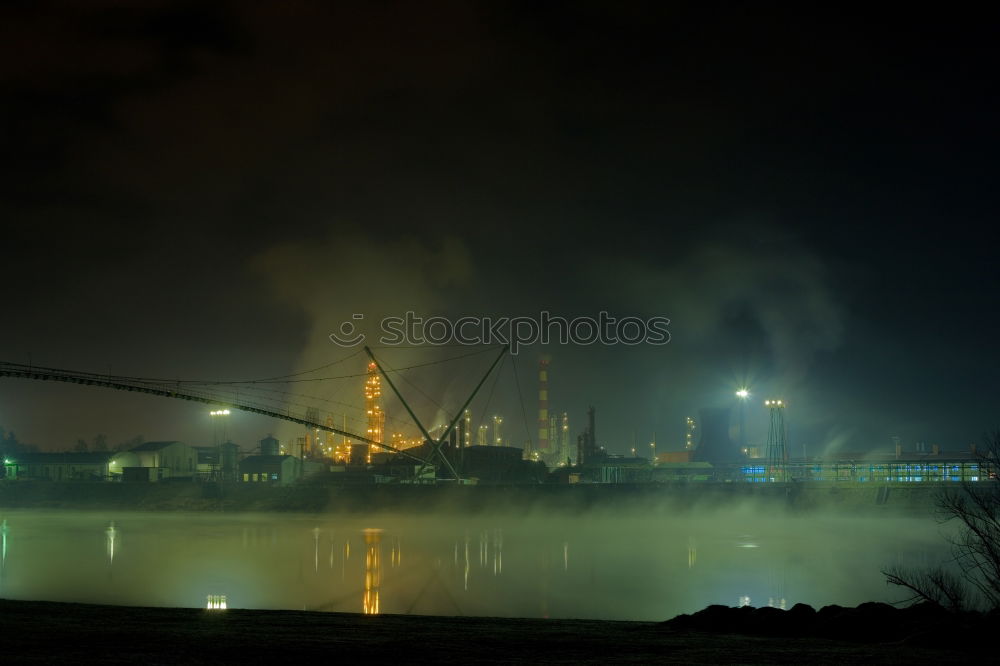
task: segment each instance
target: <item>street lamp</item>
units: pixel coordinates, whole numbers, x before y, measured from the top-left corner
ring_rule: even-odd
[[[227,416],[231,413],[229,409],[221,409],[219,410],[214,410],[210,411],[210,417]],[[214,444],[218,446],[218,440],[217,423],[213,417],[213,423],[217,424],[214,430]],[[226,437],[226,422],[227,421],[223,420],[223,439],[227,438]]]
[[[230,413],[229,409],[210,410],[213,423],[213,445],[216,450],[216,457],[215,474],[221,477],[222,469],[222,457],[221,446],[218,440],[218,422],[216,417],[227,417]],[[223,440],[226,440],[226,423],[227,419],[223,419]]]
[[[750,393],[746,387],[743,387],[736,391],[736,395],[739,400],[739,447],[745,454],[747,447],[745,432],[745,408],[747,400],[750,396]]]

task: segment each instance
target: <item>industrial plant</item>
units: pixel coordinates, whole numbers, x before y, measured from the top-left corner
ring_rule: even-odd
[[[366,349],[370,357],[356,381],[364,412],[364,433],[351,433],[347,417],[308,406],[301,417],[242,399],[227,401],[197,390],[163,386],[151,381],[3,364],[1,376],[60,381],[145,393],[217,405],[208,413],[217,424],[237,410],[255,412],[301,425],[301,434],[281,442],[268,432],[251,447],[234,442],[216,432],[212,445],[199,446],[177,441],[150,441],[121,451],[5,452],[2,475],[6,480],[87,481],[146,483],[187,481],[284,486],[304,481],[334,485],[381,484],[526,485],[549,484],[796,484],[800,483],[865,484],[976,482],[990,477],[973,447],[964,451],[944,451],[919,444],[910,452],[895,437],[893,450],[884,452],[840,453],[820,457],[792,456],[785,417],[790,404],[781,396],[760,401],[769,423],[766,441],[751,444],[746,431],[746,410],[752,407],[748,388],[737,390],[738,419],[730,407],[705,407],[676,426],[677,447],[649,442],[650,456],[638,455],[634,440],[630,456],[609,452],[620,449],[622,442],[599,437],[597,407],[588,404],[584,426],[573,433],[566,404],[554,411],[549,381],[553,363],[547,355],[538,361],[537,439],[526,438],[520,447],[509,433],[503,414],[476,415],[470,405],[480,388],[506,354],[503,349],[451,422],[425,427],[373,353]],[[388,428],[383,394],[384,381],[410,417]]]

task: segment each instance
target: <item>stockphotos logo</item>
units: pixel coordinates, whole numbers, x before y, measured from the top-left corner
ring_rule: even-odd
[[[670,340],[669,319],[664,317],[641,318],[632,316],[616,318],[603,311],[596,317],[579,317],[568,319],[542,311],[538,317],[489,317],[467,316],[454,319],[438,316],[423,318],[408,310],[403,317],[385,317],[379,323],[381,334],[379,345],[469,345],[500,344],[508,346],[513,354],[517,354],[521,346],[532,344],[621,345],[666,345]],[[366,338],[356,323],[364,320],[364,315],[355,313],[351,320],[343,322],[337,331],[330,334],[331,341],[343,347],[354,347],[364,342]]]

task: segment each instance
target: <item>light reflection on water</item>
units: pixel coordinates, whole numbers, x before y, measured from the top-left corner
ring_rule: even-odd
[[[364,614],[376,615],[380,613],[380,589],[382,576],[381,571],[381,549],[382,529],[364,529],[364,538],[366,546],[365,563],[364,592],[362,608]]]
[[[425,515],[340,516],[180,514],[101,514],[49,511],[10,511],[0,514],[0,597],[161,606],[203,606],[207,595],[224,595],[229,608],[280,608],[346,612],[661,620],[714,603],[787,606],[802,602],[817,606],[895,599],[878,571],[890,564],[928,564],[947,553],[938,525],[931,518],[863,518],[827,515],[787,516],[736,510],[708,514],[627,516],[608,514],[545,517]]]

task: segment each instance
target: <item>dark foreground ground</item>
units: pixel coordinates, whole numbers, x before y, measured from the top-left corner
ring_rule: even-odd
[[[860,663],[899,664],[939,664],[969,662],[970,653],[956,651],[955,641],[942,634],[940,648],[905,640],[874,644],[818,638],[759,637],[701,632],[658,623],[382,615],[377,617],[330,613],[243,610],[207,611],[198,609],[142,608],[0,600],[0,659],[4,663],[84,663],[89,662],[143,664],[176,663],[270,663],[304,659],[364,663],[532,663],[833,664]]]

